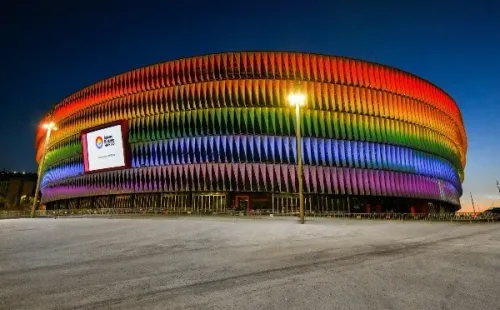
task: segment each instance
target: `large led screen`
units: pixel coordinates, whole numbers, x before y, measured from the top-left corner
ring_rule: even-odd
[[[126,122],[116,122],[118,123],[109,124],[104,127],[99,127],[82,132],[82,140],[84,163],[85,173],[91,172],[124,168],[129,166],[127,150],[128,148],[126,136],[127,132],[127,126]]]

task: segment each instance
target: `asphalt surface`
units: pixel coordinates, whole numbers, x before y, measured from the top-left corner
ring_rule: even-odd
[[[500,309],[500,224],[473,224],[347,220],[312,221],[302,226],[291,220],[202,219],[21,219],[0,221],[0,309],[357,309]]]

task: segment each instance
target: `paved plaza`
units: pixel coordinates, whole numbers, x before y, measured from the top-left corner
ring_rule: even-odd
[[[300,226],[295,220],[192,218],[169,219],[165,218],[123,219],[91,218],[17,219],[0,221],[0,309],[313,309],[500,309],[500,224],[486,224],[345,220],[316,220]]]

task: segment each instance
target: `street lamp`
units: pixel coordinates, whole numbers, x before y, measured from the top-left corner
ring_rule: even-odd
[[[304,213],[304,208],[303,185],[303,175],[301,143],[301,138],[300,127],[301,129],[300,120],[300,107],[304,105],[306,100],[306,95],[300,92],[293,92],[288,95],[288,101],[290,105],[295,106],[296,114],[296,142],[297,164],[297,172],[299,192],[300,219],[300,223],[304,224],[305,220]]]
[[[43,151],[38,169],[37,178],[36,188],[31,213],[31,217],[34,217],[36,208],[37,207],[39,191],[40,191],[41,175],[46,155],[51,133],[51,131],[56,130],[57,130],[57,125],[53,122],[49,122],[42,125],[42,126],[46,131],[45,142]]]

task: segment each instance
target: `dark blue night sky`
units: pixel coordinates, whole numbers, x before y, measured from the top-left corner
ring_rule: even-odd
[[[463,114],[469,141],[468,160],[464,187],[463,210],[468,210],[469,199],[468,192],[472,190],[476,201],[484,209],[494,203],[500,205],[500,196],[495,186],[495,180],[500,178],[500,2],[496,0],[486,1],[348,1],[207,1],[24,1],[8,0],[1,11],[2,55],[0,131],[1,135],[0,169],[35,171],[34,133],[41,115],[66,96],[87,85],[112,75],[140,66],[186,56],[231,50],[293,50],[342,55],[383,63],[414,73],[435,83],[445,90],[458,102]]]

